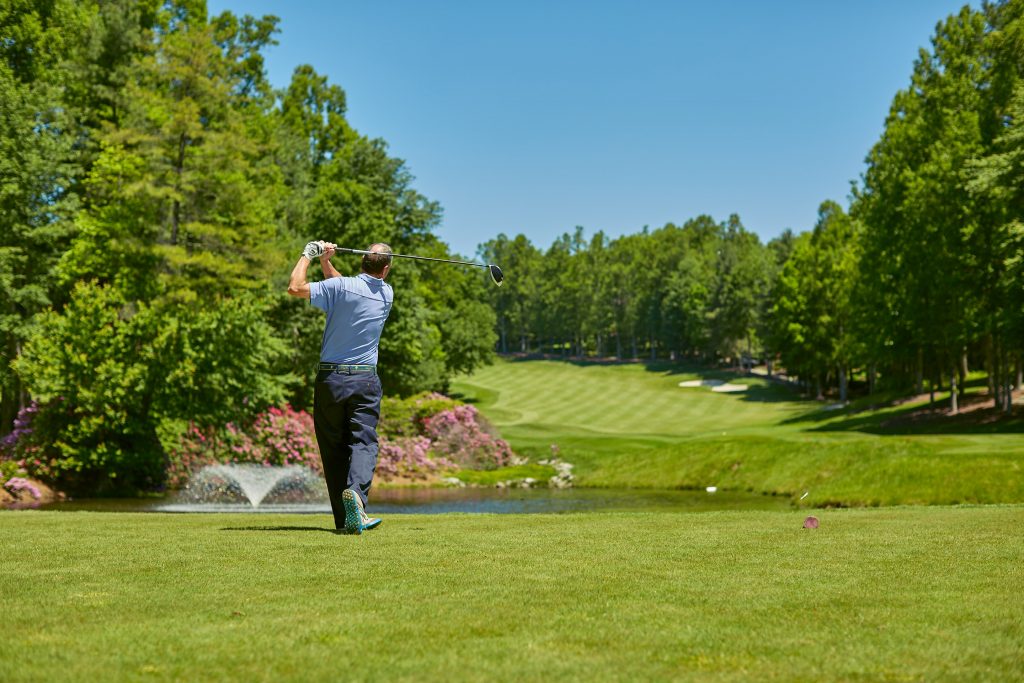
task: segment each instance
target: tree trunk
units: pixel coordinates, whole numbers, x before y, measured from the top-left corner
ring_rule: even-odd
[[[868,391],[869,395],[873,394],[875,390],[876,380],[876,367],[873,362],[869,363],[868,370]]]
[[[816,399],[820,401],[824,399],[822,388],[821,373],[819,372],[815,374],[816,392]]]
[[[923,393],[923,349],[918,348],[916,362],[915,391],[917,395]]]
[[[838,373],[840,396],[840,402],[845,404],[847,401],[847,378],[846,369],[843,363],[840,363],[838,370],[839,374]]]
[[[507,322],[504,316],[501,320],[500,333],[500,337],[501,353],[508,353],[507,346],[507,336],[506,332]]]
[[[657,353],[656,349],[655,340],[649,337],[650,351],[650,360],[655,361],[657,358]]]
[[[632,348],[632,359],[638,359],[638,352],[637,339],[634,333],[631,340]]]
[[[180,194],[181,189],[185,150],[187,141],[186,135],[182,133],[179,138],[178,156],[174,170],[177,176],[175,187],[176,194]],[[171,245],[177,245],[179,238],[180,214],[180,202],[178,198],[173,200],[172,217]]]
[[[954,415],[958,414],[957,376],[956,368],[955,367],[951,373],[950,382],[950,393],[951,413]]]
[[[621,335],[617,330],[615,335],[616,343],[616,357],[618,360],[622,360],[622,352]]]
[[[1011,372],[1011,367],[1010,354],[1006,352],[1004,347],[1002,354],[1003,361],[1004,411],[1008,414],[1012,412],[1012,402],[1013,380]]]
[[[1014,386],[1015,390],[1020,390],[1022,385],[1024,382],[1024,364],[1022,364],[1022,356],[1021,352],[1017,352],[1015,362],[1016,362],[1015,375],[1015,382]]]
[[[969,372],[967,350],[963,349],[960,360],[959,367],[956,369],[959,374],[959,395],[962,400],[966,395],[966,389],[967,377]]]
[[[986,337],[985,344],[985,365],[987,377],[987,386],[989,395],[993,397],[994,401],[994,406],[998,408],[999,406],[997,394],[996,367],[994,356],[993,342],[991,334]]]
[[[773,358],[769,354],[766,360],[767,370],[767,376],[769,380],[773,378]]]

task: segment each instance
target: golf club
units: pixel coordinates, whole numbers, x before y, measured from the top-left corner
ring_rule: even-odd
[[[503,281],[503,274],[500,268],[496,265],[445,259],[403,254],[393,253],[388,255],[394,257],[455,264],[479,267],[488,269],[491,278],[497,286],[501,286]],[[348,253],[365,255],[375,253],[365,250],[336,247],[335,253]]]

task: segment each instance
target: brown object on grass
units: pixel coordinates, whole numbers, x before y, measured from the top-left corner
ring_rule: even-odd
[[[808,529],[817,529],[819,526],[819,520],[814,516],[808,516],[804,521],[803,528]]]

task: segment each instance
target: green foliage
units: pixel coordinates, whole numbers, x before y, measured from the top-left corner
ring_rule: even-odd
[[[283,348],[263,319],[264,303],[254,298],[215,299],[185,310],[128,301],[111,286],[80,282],[63,311],[41,313],[16,366],[32,394],[44,404],[32,435],[45,460],[54,459],[57,482],[81,491],[103,487],[155,487],[163,482],[164,451],[157,433],[161,424],[188,421],[205,426],[250,416],[269,405],[282,403],[285,377],[273,377],[268,367]]]
[[[757,236],[745,230],[736,215],[721,225],[708,216],[699,216],[680,227],[670,223],[659,229],[609,240],[600,232],[587,241],[581,228],[556,240],[546,252],[539,252],[522,234],[512,239],[502,235],[483,246],[486,259],[507,265],[506,271],[514,274],[505,286],[490,295],[498,317],[499,345],[504,350],[555,352],[625,358],[638,356],[644,348],[651,358],[688,355],[712,359],[737,359],[744,353],[760,354],[762,348],[757,321],[775,274],[774,265]],[[518,345],[508,343],[512,336],[518,337]]]
[[[379,433],[390,438],[409,437],[423,435],[423,419],[463,404],[459,401],[437,393],[424,392],[419,394],[404,398],[385,396],[382,400],[380,421],[378,427]]]
[[[55,464],[54,477],[85,491],[114,485],[150,487],[161,484],[161,463],[190,424],[203,429],[250,422],[256,410],[286,401],[308,408],[323,325],[323,315],[282,292],[299,246],[316,237],[359,247],[384,240],[400,251],[421,249],[445,257],[448,248],[431,234],[440,219],[441,208],[415,191],[403,161],[389,156],[385,142],[360,135],[347,123],[344,91],[308,66],[299,66],[287,90],[275,93],[266,78],[263,52],[277,41],[277,17],[224,14],[209,18],[204,1],[118,0],[103,2],[5,0],[0,5],[0,172],[9,181],[0,185],[0,432],[8,432],[19,407],[36,398],[43,402],[37,438]],[[462,273],[412,267],[395,269],[396,305],[385,332],[380,356],[387,391],[403,395],[447,386],[449,376],[489,361],[494,343],[494,315],[473,299],[480,286]]]

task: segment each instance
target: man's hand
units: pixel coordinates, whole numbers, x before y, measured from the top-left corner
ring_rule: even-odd
[[[320,243],[323,248],[323,252],[320,257],[322,262],[330,259],[334,255],[336,250],[336,246],[334,243],[326,242],[321,241]]]
[[[303,251],[302,255],[311,261],[324,253],[323,241],[312,241],[307,243]]]

